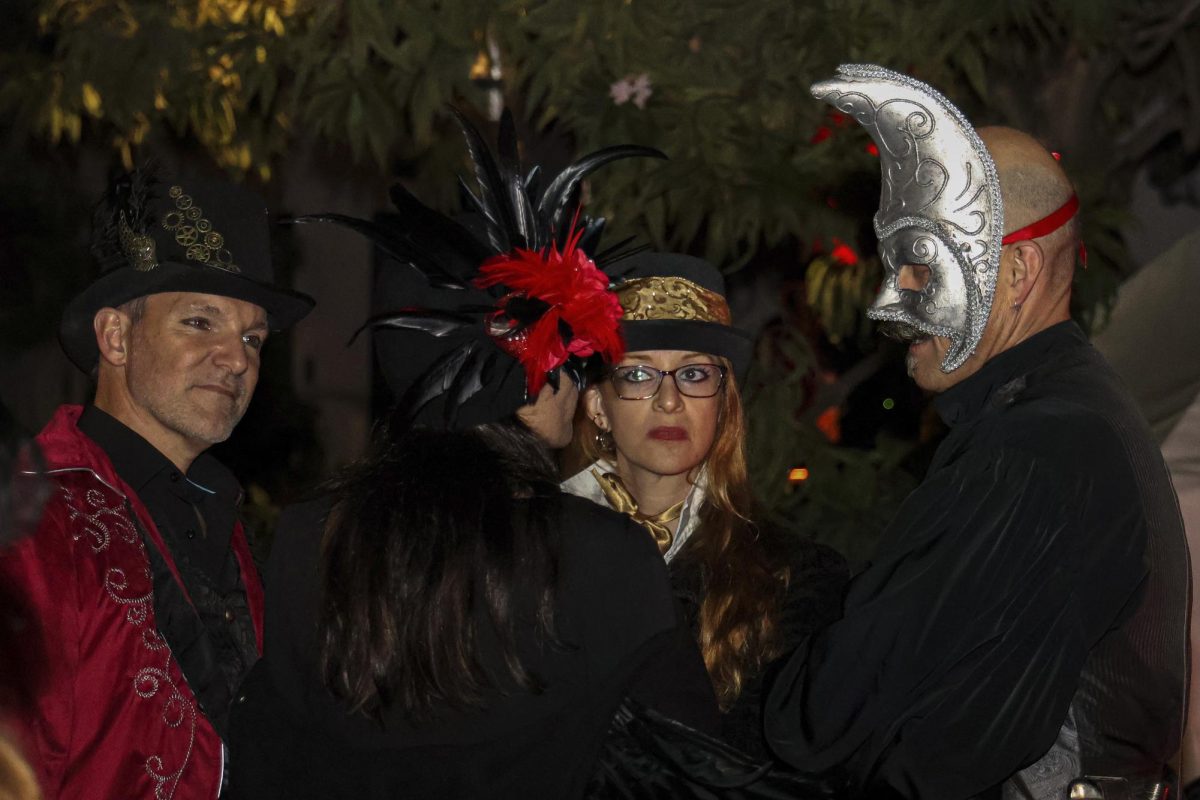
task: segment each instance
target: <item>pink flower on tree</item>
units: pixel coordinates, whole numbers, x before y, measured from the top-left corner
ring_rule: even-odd
[[[622,105],[627,102],[631,102],[640,109],[644,109],[646,102],[653,93],[652,84],[647,72],[635,75],[629,75],[610,85],[610,96],[616,105]]]

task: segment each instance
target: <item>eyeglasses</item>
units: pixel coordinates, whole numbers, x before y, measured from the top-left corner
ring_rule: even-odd
[[[628,365],[615,368],[609,373],[610,380],[619,398],[627,400],[649,399],[657,394],[666,376],[671,376],[679,393],[687,397],[706,398],[717,394],[724,382],[726,371],[724,366],[708,363],[685,364],[671,370],[662,370],[646,365]]]

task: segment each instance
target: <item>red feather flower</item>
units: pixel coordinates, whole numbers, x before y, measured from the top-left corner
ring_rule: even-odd
[[[598,352],[608,362],[615,362],[623,355],[624,345],[618,328],[622,310],[614,292],[609,291],[609,279],[577,245],[582,231],[571,234],[561,252],[555,245],[541,252],[518,248],[511,253],[494,256],[483,263],[474,282],[479,289],[500,285],[509,291],[500,301],[498,310],[488,318],[489,328],[502,331],[496,339],[498,345],[522,364],[525,370],[529,397],[535,397],[546,381],[546,373],[561,366],[571,356],[586,358]],[[508,312],[509,303],[518,298],[540,301],[549,307],[535,320],[524,324]]]

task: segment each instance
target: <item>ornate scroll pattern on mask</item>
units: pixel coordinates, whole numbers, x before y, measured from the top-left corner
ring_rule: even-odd
[[[198,710],[194,699],[187,696],[171,676],[172,656],[166,642],[151,623],[153,596],[148,554],[127,507],[99,489],[88,489],[81,494],[64,486],[61,490],[74,541],[86,540],[93,554],[105,553],[113,544],[124,544],[136,550],[133,559],[146,565],[143,576],[145,591],[131,590],[129,577],[123,567],[109,567],[105,573],[103,588],[110,601],[124,609],[124,621],[140,630],[141,643],[156,663],[140,668],[132,680],[132,690],[142,700],[160,699],[162,703],[160,718],[166,727],[173,730],[186,730],[188,738],[184,756],[176,770],[166,771],[162,755],[152,754],[145,759],[144,768],[154,783],[156,800],[170,800],[175,796],[179,781],[191,759],[195,745]]]
[[[731,325],[731,317],[727,304],[720,295],[684,278],[661,276],[651,276],[626,281],[615,288],[623,312],[622,319],[626,321],[665,320],[693,320]]]
[[[813,95],[849,115],[865,128],[879,147],[882,181],[880,206],[874,221],[883,257],[891,239],[915,229],[929,234],[939,253],[926,262],[933,275],[924,297],[915,298],[899,288],[896,277],[902,264],[889,264],[882,291],[867,315],[875,320],[908,324],[932,335],[946,336],[953,341],[941,365],[944,372],[954,371],[974,352],[987,323],[998,273],[1003,227],[1003,211],[998,176],[989,151],[963,114],[935,89],[908,76],[873,65],[842,65],[834,78],[813,84]],[[947,278],[950,270],[961,271],[961,277]]]
[[[225,237],[212,228],[212,222],[203,216],[203,212],[190,195],[186,194],[181,186],[175,185],[170,187],[168,194],[174,201],[177,210],[166,213],[161,224],[164,229],[174,234],[175,241],[184,248],[187,259],[235,273],[240,273],[240,269],[234,262],[232,253],[225,246]]]

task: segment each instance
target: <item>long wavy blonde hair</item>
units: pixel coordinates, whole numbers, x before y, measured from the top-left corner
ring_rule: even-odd
[[[752,520],[754,500],[749,481],[745,445],[746,433],[743,407],[730,362],[717,358],[727,369],[727,377],[721,390],[715,439],[703,463],[707,471],[707,485],[697,528],[675,559],[695,565],[701,575],[703,594],[698,617],[698,644],[722,709],[728,709],[738,698],[746,682],[780,652],[778,626],[780,610],[790,577],[790,567],[767,548]],[[605,451],[594,436],[583,436],[583,449],[591,459],[615,457],[614,450]]]

